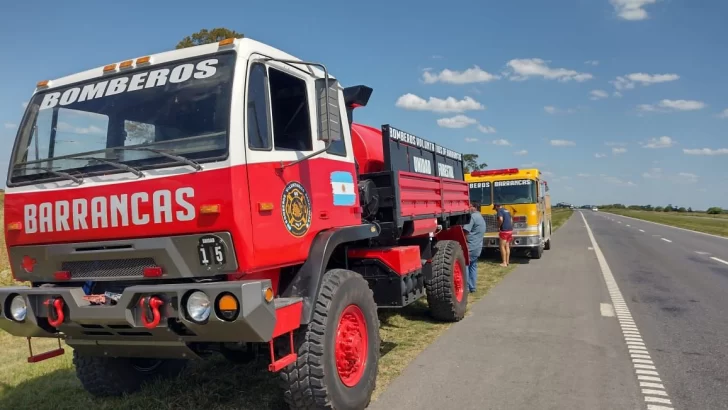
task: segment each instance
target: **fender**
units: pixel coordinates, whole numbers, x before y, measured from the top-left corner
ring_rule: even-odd
[[[436,234],[436,240],[453,240],[459,242],[464,254],[466,266],[470,264],[469,251],[467,245],[467,241],[465,233],[461,225],[455,225],[446,230],[444,230]]]
[[[337,246],[344,244],[375,237],[380,234],[380,228],[373,224],[360,225],[336,228],[320,232],[312,243],[307,261],[300,268],[291,282],[280,294],[284,297],[303,297],[303,308],[301,318],[301,324],[306,325],[312,320],[314,304],[320,290],[322,279],[330,258]]]

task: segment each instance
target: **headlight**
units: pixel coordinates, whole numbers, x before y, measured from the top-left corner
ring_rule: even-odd
[[[211,304],[207,295],[204,292],[196,291],[187,297],[186,309],[188,314],[193,321],[198,322],[204,322],[210,316],[211,308]]]
[[[26,318],[27,312],[27,306],[24,297],[20,296],[21,295],[16,295],[12,300],[10,307],[10,314],[12,318],[16,321],[21,322]]]

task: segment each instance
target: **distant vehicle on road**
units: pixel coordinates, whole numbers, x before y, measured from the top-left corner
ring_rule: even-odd
[[[465,180],[469,183],[470,199],[481,203],[481,212],[486,222],[486,232],[483,244],[484,249],[499,249],[498,232],[498,226],[496,214],[492,207],[494,200],[509,210],[512,214],[514,226],[511,249],[529,251],[531,258],[537,259],[541,258],[543,251],[551,248],[551,202],[546,181],[542,179],[542,173],[537,169],[522,169],[512,168],[498,170],[476,171],[465,175]]]
[[[598,207],[592,207],[592,211],[597,212],[598,211]]]

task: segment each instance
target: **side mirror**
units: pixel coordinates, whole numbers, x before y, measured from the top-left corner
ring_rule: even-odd
[[[317,102],[317,110],[319,129],[318,138],[319,140],[328,142],[340,140],[342,128],[339,101],[339,84],[337,80],[328,77],[328,89],[326,86],[326,79],[321,78],[316,80]]]

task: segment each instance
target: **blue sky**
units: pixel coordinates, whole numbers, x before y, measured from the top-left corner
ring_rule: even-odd
[[[367,84],[375,89],[368,107],[356,110],[356,121],[376,126],[386,123],[465,153],[476,153],[492,168],[521,167],[535,164],[547,173],[553,200],[579,203],[630,203],[728,208],[728,53],[728,3],[718,0],[495,0],[435,2],[430,1],[306,2],[217,2],[208,4],[187,1],[63,2],[41,0],[4,6],[0,18],[0,91],[0,186],[4,185],[9,154],[23,107],[38,81],[173,48],[180,39],[202,28],[227,27],[306,59],[324,62],[344,85]]]

